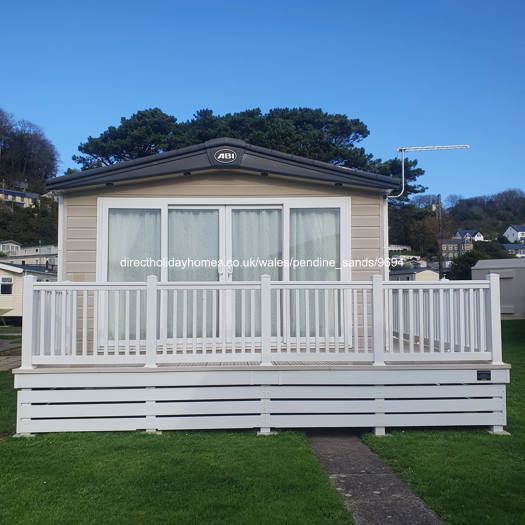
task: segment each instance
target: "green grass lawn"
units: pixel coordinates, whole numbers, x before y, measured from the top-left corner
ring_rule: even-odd
[[[392,432],[390,438],[376,438],[370,435],[364,436],[365,442],[391,465],[394,469],[426,503],[451,525],[522,525],[525,521],[525,321],[503,321],[504,361],[512,364],[511,379],[507,397],[508,423],[507,430],[513,434],[509,437],[489,435],[485,430]]]
[[[20,326],[4,325],[0,325],[0,334],[5,333],[20,333],[21,335],[22,327]]]
[[[313,524],[351,524],[338,494],[333,489],[314,456],[304,436],[297,433],[285,432],[269,437],[256,437],[254,432],[170,432],[159,435],[128,433],[52,434],[25,439],[8,438],[14,431],[15,401],[11,372],[1,372],[0,380],[0,523],[13,525],[24,524],[52,525],[63,524],[207,524]]]

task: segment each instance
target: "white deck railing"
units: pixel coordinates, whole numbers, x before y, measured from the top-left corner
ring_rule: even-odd
[[[269,364],[305,361],[372,363],[379,366],[386,363],[432,361],[501,362],[499,276],[492,273],[487,281],[385,282],[378,276],[367,282],[273,282],[265,275],[260,281],[228,283],[206,282],[192,283],[158,282],[151,276],[146,283],[35,282],[31,276],[25,277],[22,358],[22,368],[44,365],[139,365],[152,367],[165,364],[206,362],[210,363],[233,362]]]

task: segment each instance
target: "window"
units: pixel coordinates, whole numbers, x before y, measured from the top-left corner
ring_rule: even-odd
[[[0,295],[11,295],[12,293],[13,286],[11,277],[1,277],[0,280]]]
[[[133,199],[119,198],[100,198],[99,217],[98,248],[102,257],[97,259],[97,279],[104,281],[145,281],[148,274],[155,274],[161,281],[230,281],[259,280],[262,274],[270,274],[273,280],[295,280],[318,281],[350,280],[350,264],[342,264],[350,258],[350,197],[328,197],[315,199],[301,198],[176,198],[172,199],[154,198]],[[207,267],[182,269],[163,266],[124,267],[124,258],[164,260],[215,259],[231,266],[224,269]],[[257,267],[235,266],[235,262],[251,260],[283,260],[283,266],[270,265]]]

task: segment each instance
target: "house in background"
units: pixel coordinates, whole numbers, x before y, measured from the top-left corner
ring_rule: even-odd
[[[4,240],[0,242],[0,254],[3,254],[3,256],[11,256],[19,254],[21,245],[17,242],[12,240]],[[0,256],[0,260],[3,258]]]
[[[468,237],[469,236],[459,239],[447,239],[442,241],[442,255],[444,260],[450,261],[462,255],[467,252],[472,250],[474,246],[472,238]]]
[[[389,244],[388,248],[389,252],[406,251],[412,251],[412,247],[408,245],[400,244]]]
[[[509,226],[505,231],[503,235],[507,238],[510,243],[525,243],[525,225],[518,225],[514,224]]]
[[[18,247],[9,255],[0,257],[0,263],[19,265],[26,266],[24,265],[38,266],[43,271],[57,272],[58,264],[58,249],[57,245],[41,245],[21,247],[17,242]]]
[[[0,188],[0,204],[8,205],[26,208],[31,207],[35,207],[38,202],[39,198],[39,194],[24,191],[12,190],[13,189]]]
[[[478,261],[472,269],[472,279],[482,279],[488,272],[496,273],[500,276],[501,290],[501,314],[511,317],[525,317],[525,259],[519,259],[491,259]]]
[[[272,428],[329,427],[370,427],[381,436],[386,427],[484,425],[499,433],[505,423],[505,386],[509,379],[509,367],[502,363],[497,275],[480,281],[390,282],[384,261],[388,256],[388,194],[399,187],[398,179],[320,162],[224,138],[178,150],[52,179],[47,186],[59,194],[59,283],[42,283],[26,277],[21,368],[14,371],[18,398],[17,432],[258,428],[265,434]]]
[[[459,230],[454,234],[453,238],[456,239],[470,239],[475,242],[482,241],[484,241],[484,237],[482,233],[480,231],[476,230]]]
[[[516,257],[525,257],[525,243],[507,243],[502,245],[505,250],[510,254],[508,255],[513,255]]]
[[[47,282],[52,281],[56,281],[56,273],[43,271],[39,268],[0,263],[0,317],[2,317],[4,322],[8,319],[18,321],[23,317],[22,303],[24,282],[24,276],[31,275],[37,281],[42,281]]]
[[[425,268],[410,268],[408,269],[405,268],[401,269],[391,269],[389,273],[390,280],[397,281],[439,281],[439,273],[433,270]]]

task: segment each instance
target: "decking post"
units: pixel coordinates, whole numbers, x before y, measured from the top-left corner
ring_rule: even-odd
[[[261,292],[260,297],[261,305],[261,309],[260,313],[261,317],[261,366],[272,366],[271,357],[271,294],[270,283],[271,279],[270,275],[261,275]]]
[[[146,354],[145,367],[153,368],[157,366],[156,359],[157,335],[157,278],[154,274],[147,277],[146,296]]]
[[[500,276],[496,273],[489,273],[485,276],[489,281],[489,296],[487,317],[488,323],[488,339],[491,345],[492,361],[493,364],[501,364],[502,362],[501,320],[500,297]]]
[[[33,336],[34,338],[33,329],[33,317],[34,295],[34,286],[35,278],[30,275],[25,275],[23,279],[24,286],[23,289],[23,312],[22,337],[21,368],[28,369],[32,367]]]
[[[382,276],[377,274],[372,276],[372,312],[373,336],[374,366],[382,366],[385,364],[384,359],[384,316],[383,291],[383,283]]]

